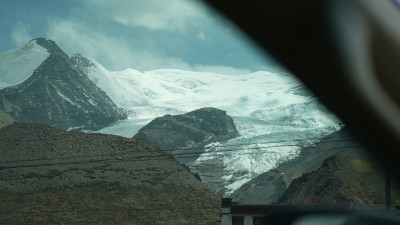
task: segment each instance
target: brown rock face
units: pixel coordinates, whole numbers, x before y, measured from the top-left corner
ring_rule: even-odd
[[[375,160],[360,153],[354,153],[348,154],[337,154],[325,160],[319,169],[305,174],[294,180],[285,192],[279,201],[280,204],[329,207],[338,208],[354,208],[370,206],[381,207],[382,209],[385,199],[385,174],[382,166]],[[393,199],[399,198],[398,186],[395,183],[392,187]]]

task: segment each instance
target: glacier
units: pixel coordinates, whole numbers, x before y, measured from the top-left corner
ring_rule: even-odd
[[[313,145],[322,137],[338,130],[343,126],[340,120],[323,106],[318,99],[290,74],[261,71],[243,75],[227,75],[208,72],[198,72],[173,69],[162,69],[144,72],[132,69],[128,69],[121,71],[109,71],[93,59],[88,59],[92,62],[89,67],[85,68],[90,79],[98,85],[117,105],[129,113],[128,119],[96,132],[132,137],[141,128],[155,118],[169,114],[173,115],[185,113],[203,107],[213,107],[224,110],[232,117],[240,133],[239,137],[224,143],[217,143],[207,146],[206,151],[194,162],[188,166],[201,176],[202,180],[211,186],[222,195],[227,196],[246,182],[260,174],[273,168],[285,161],[296,157],[302,147]]]

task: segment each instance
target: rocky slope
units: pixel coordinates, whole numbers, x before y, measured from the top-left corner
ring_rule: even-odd
[[[385,172],[381,164],[372,158],[358,151],[350,151],[352,152],[339,153],[326,159],[321,166],[317,170],[304,174],[293,181],[278,202],[279,204],[292,205],[314,205],[322,207],[356,208],[358,207],[373,206],[383,208],[385,201]],[[400,195],[398,184],[392,185],[392,199],[399,199]]]
[[[302,175],[318,169],[327,158],[342,152],[363,152],[364,146],[356,140],[356,138],[345,128],[342,129],[334,133],[323,138],[313,146],[302,148],[299,155],[295,158],[281,164],[276,168],[261,174],[245,184],[234,192],[231,196],[234,200],[244,204],[267,204],[276,203],[295,178],[296,179]]]
[[[1,109],[0,112],[0,128],[1,128],[10,124],[14,122],[15,122],[14,118],[13,118],[9,115],[3,111]]]
[[[18,121],[28,122],[53,126],[59,128],[77,130],[96,130],[107,126],[116,121],[127,117],[110,99],[107,94],[97,87],[82,70],[78,69],[74,63],[53,41],[39,38],[31,41],[21,48],[0,54],[1,63],[0,64],[0,83],[2,88],[0,91],[0,109],[10,114]],[[37,61],[38,57],[43,60]]]
[[[73,224],[199,224],[218,224],[220,199],[206,186],[193,176],[174,159],[169,155],[136,139],[124,138],[110,135],[69,132],[44,126],[16,123],[0,129],[0,156],[1,160],[0,177],[0,222],[7,224],[52,224],[56,223]]]
[[[204,147],[209,144],[215,142],[224,142],[229,140],[238,136],[239,134],[231,117],[228,116],[225,111],[214,108],[202,108],[188,113],[173,116],[169,115],[158,117],[142,128],[134,137],[142,140],[174,155],[179,161],[183,162],[192,161],[198,158],[198,156],[204,152]]]

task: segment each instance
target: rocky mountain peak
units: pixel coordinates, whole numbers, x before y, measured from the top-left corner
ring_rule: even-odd
[[[45,48],[51,54],[55,54],[63,56],[68,58],[67,54],[53,41],[49,39],[46,39],[41,37],[39,38],[34,39],[31,41],[34,41],[39,45]]]
[[[192,117],[200,122],[200,128],[205,131],[212,133],[215,135],[223,135],[234,136],[238,134],[238,133],[232,119],[226,114],[226,111],[215,108],[210,107],[206,107],[196,110],[195,110],[186,114],[188,117]]]
[[[77,67],[81,68],[84,67],[90,67],[95,65],[91,62],[91,61],[80,54],[78,53],[74,54],[71,58],[71,59]]]
[[[203,148],[207,145],[214,142],[225,142],[240,135],[231,117],[228,116],[225,111],[214,108],[201,108],[185,114],[170,116],[172,115],[166,115],[155,119],[141,129],[139,131],[134,137],[143,140],[148,143],[158,147],[169,152],[177,157],[177,159],[184,163],[195,159],[203,152],[198,150]],[[179,157],[183,152],[191,154],[183,157]],[[189,153],[194,150],[193,154]]]
[[[86,73],[89,73],[89,68],[95,66],[91,61],[80,54],[79,53],[75,53],[71,58],[72,61],[76,68],[77,68]]]
[[[21,82],[3,89],[0,92],[0,96],[2,100],[0,103],[0,109],[7,113],[19,121],[48,125],[69,130],[97,130],[121,119],[126,118],[126,114],[116,106],[106,93],[96,86],[88,77],[85,71],[79,69],[63,50],[53,41],[43,38],[38,38],[33,40],[36,44],[46,49],[50,55],[45,57],[42,62],[31,66],[30,72]],[[6,71],[14,71],[22,68],[13,68],[16,67],[23,67],[25,64],[17,64]],[[3,60],[13,62],[18,55],[17,53]]]

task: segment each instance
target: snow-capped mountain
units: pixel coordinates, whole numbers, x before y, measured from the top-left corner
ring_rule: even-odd
[[[9,114],[18,121],[28,122],[48,125],[64,129],[77,130],[96,130],[105,127],[118,120],[126,118],[126,115],[113,103],[109,97],[92,82],[84,72],[76,68],[72,60],[52,41],[42,38],[38,38],[31,41],[20,48],[5,52],[0,54],[0,109]]]
[[[84,129],[88,130],[101,129],[97,132],[133,137],[138,130],[155,118],[169,114],[174,115],[186,113],[203,107],[213,107],[226,111],[233,119],[240,136],[224,143],[210,143],[197,160],[188,165],[193,171],[200,174],[202,179],[222,194],[228,195],[245,183],[260,174],[297,155],[301,147],[311,145],[324,136],[337,130],[343,125],[320,104],[318,100],[290,75],[272,73],[263,71],[239,76],[217,74],[208,72],[197,72],[172,69],[163,69],[143,72],[131,69],[120,71],[109,71],[93,59],[87,59],[80,55],[76,55],[70,58],[52,41],[41,38],[30,41],[21,48],[0,54],[0,110],[12,116],[15,120],[49,125],[65,129]],[[125,118],[120,123],[112,123]],[[127,115],[120,111],[121,107]]]
[[[258,175],[275,167],[280,163],[296,156],[301,147],[311,145],[320,138],[337,130],[342,126],[339,120],[322,106],[317,98],[307,91],[305,87],[290,75],[284,74],[276,74],[264,71],[238,76],[225,75],[205,72],[196,72],[171,69],[165,69],[143,72],[131,69],[110,72],[94,60],[77,56],[77,66],[88,73],[90,79],[100,87],[118,106],[127,110],[129,114],[128,119],[113,126],[100,130],[99,132],[131,137],[142,127],[155,118],[168,114],[177,115],[205,107],[212,107],[224,110],[232,117],[241,136],[222,144],[218,143],[210,144],[205,151],[195,162],[188,166],[193,170],[201,175],[203,181],[207,182],[222,194],[227,195],[231,193],[243,184]]]

